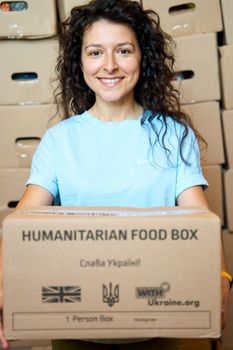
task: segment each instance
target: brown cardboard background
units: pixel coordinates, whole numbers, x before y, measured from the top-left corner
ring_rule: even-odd
[[[57,31],[56,8],[56,0],[45,0],[41,1],[35,0],[31,0],[27,2],[29,5],[27,10],[20,12],[15,12],[7,13],[9,12],[0,11],[0,37],[14,37],[18,38],[25,37],[46,37],[55,35]]]
[[[58,119],[54,118],[56,111],[55,105],[51,105],[44,105],[4,106],[0,106],[0,130],[2,130],[0,141],[0,168],[29,168],[31,164],[31,160],[34,152],[37,146],[34,142],[29,140],[29,145],[26,147],[22,147],[14,142],[19,138],[36,137],[41,138],[49,126],[55,123]]]
[[[211,210],[218,215],[221,219],[222,225],[224,225],[224,216],[223,199],[223,195],[222,174],[222,170],[221,166],[217,165],[206,165],[202,167],[203,173],[207,180],[209,184],[209,187],[205,190],[205,194]]]
[[[83,5],[88,3],[90,1],[86,0],[57,0],[59,16],[62,23],[68,16],[69,16],[70,12],[73,7]],[[135,0],[137,1],[139,0]]]
[[[180,91],[181,97],[181,101],[183,104],[213,100],[220,100],[219,68],[217,50],[216,33],[208,33],[210,34],[194,35],[175,38],[175,42],[177,46],[175,52],[176,61],[175,66],[177,72],[184,71],[194,71],[194,77],[190,79],[181,80],[174,81],[174,86]]]
[[[73,7],[81,5],[86,4],[90,1],[87,0],[57,0],[59,16],[62,23],[68,16],[69,16],[70,12]]]
[[[222,112],[223,130],[224,138],[225,150],[226,152],[227,164],[229,168],[233,168],[233,110],[226,110]]]
[[[22,195],[25,188],[25,184],[27,179],[28,179],[30,173],[30,169],[16,169],[10,168],[12,169],[0,169],[0,185],[1,191],[0,202],[0,206],[7,206],[9,201],[12,201],[19,200]]]
[[[10,341],[10,349],[27,350],[52,350],[51,347],[51,341],[47,340],[41,341],[43,340],[38,341],[38,340],[31,340],[26,341],[20,340],[19,341],[15,340],[16,341]],[[0,349],[2,349],[2,348],[0,344]]]
[[[2,222],[6,215],[10,214],[14,209],[9,207],[8,205],[10,201],[19,201],[25,189],[26,180],[28,179],[30,171],[29,169],[0,169],[0,187],[1,191],[0,200],[0,236],[2,229]]]
[[[143,0],[144,8],[151,8],[156,11],[160,15],[161,21],[161,25],[164,31],[174,36],[182,36],[196,34],[200,33],[215,32],[219,32],[222,28],[222,21],[221,14],[220,5],[218,0],[193,0],[192,2],[196,7],[194,11],[182,11],[178,14],[174,15],[169,15],[169,9],[170,7],[189,3],[183,0]]]
[[[181,106],[191,117],[194,125],[194,126],[207,142],[208,146],[207,150],[202,148],[201,157],[203,165],[211,165],[223,164],[225,160],[224,157],[224,152],[222,131],[220,109],[219,102],[215,101],[206,102]]]
[[[233,44],[233,24],[232,20],[233,12],[233,4],[232,0],[221,0],[221,4],[223,19],[224,29],[224,33],[226,44]]]
[[[229,45],[219,47],[220,55],[220,63],[221,81],[222,97],[222,101],[224,109],[228,110],[229,109],[233,109],[233,71],[232,67],[233,55],[233,44]]]
[[[58,43],[56,39],[41,39],[39,40],[4,40],[0,41],[0,49],[1,53],[0,58],[0,67],[1,71],[0,80],[0,86],[5,87],[1,89],[0,100],[0,105],[3,104],[7,105],[12,104],[20,104],[51,103],[53,100],[53,90],[56,85],[51,83],[55,76],[54,70],[58,53]],[[24,72],[32,72],[38,75],[38,80],[26,81],[15,81],[11,79],[13,73],[21,73]]]
[[[224,189],[225,207],[225,211],[227,224],[226,226],[229,231],[233,231],[233,169],[229,169],[224,172]]]

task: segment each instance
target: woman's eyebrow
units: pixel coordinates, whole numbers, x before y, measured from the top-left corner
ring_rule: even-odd
[[[90,47],[102,47],[103,45],[95,43],[91,43],[87,45],[86,44],[85,49],[86,49]]]
[[[85,49],[91,48],[89,47],[94,47],[99,48],[104,46],[103,44],[95,43],[91,43],[87,45],[86,44]],[[116,47],[122,46],[129,45],[133,47],[134,47],[134,44],[130,42],[121,42],[123,43],[118,43],[117,42]]]

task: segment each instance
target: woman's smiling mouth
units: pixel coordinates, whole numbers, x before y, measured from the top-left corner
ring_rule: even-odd
[[[109,87],[114,87],[118,85],[124,78],[123,77],[119,77],[117,78],[98,78],[99,80],[104,86]]]

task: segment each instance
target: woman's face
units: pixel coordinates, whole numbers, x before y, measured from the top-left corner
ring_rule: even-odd
[[[139,78],[140,70],[141,52],[134,32],[128,26],[104,20],[99,20],[84,32],[83,38],[82,55],[82,66],[84,78],[87,84],[95,93],[97,103],[110,102],[123,103],[133,99],[134,92],[134,88]]]

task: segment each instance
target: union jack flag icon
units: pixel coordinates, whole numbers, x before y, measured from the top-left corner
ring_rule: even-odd
[[[43,303],[70,303],[81,302],[81,288],[78,286],[51,286],[47,287],[42,287],[42,299]]]

